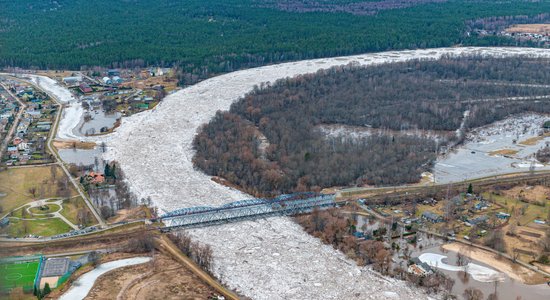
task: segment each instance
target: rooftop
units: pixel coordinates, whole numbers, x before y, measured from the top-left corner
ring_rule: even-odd
[[[70,259],[66,258],[51,258],[46,260],[43,269],[42,273],[42,277],[49,277],[62,276],[67,273],[70,263]]]

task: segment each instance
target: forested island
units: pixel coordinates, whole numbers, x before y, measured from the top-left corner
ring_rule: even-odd
[[[176,67],[180,84],[189,85],[214,75],[246,68],[287,61],[401,49],[427,48],[457,45],[516,45],[516,41],[502,37],[487,37],[468,35],[466,22],[485,18],[524,15],[533,16],[550,11],[550,1],[513,1],[501,2],[489,0],[385,0],[381,1],[341,0],[318,1],[287,0],[283,1],[261,0],[72,0],[45,1],[41,0],[23,0],[19,1],[1,1],[0,20],[0,67],[16,67],[36,69],[90,69],[96,66],[119,68],[139,68],[153,66]]]
[[[193,163],[208,174],[223,177],[251,194],[264,195],[320,189],[333,186],[374,185],[385,185],[418,182],[422,172],[430,170],[437,154],[447,147],[460,143],[468,129],[486,125],[514,114],[529,112],[550,113],[549,97],[550,61],[540,58],[522,57],[506,58],[463,56],[424,61],[419,60],[368,67],[346,66],[323,70],[316,73],[278,81],[272,85],[262,85],[232,105],[229,112],[218,112],[214,119],[201,129],[194,141],[196,152]],[[330,135],[323,129],[329,126],[342,126],[348,132],[371,132],[363,135]],[[425,132],[435,132],[432,137]]]

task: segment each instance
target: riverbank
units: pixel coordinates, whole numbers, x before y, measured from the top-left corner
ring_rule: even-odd
[[[113,134],[100,138],[108,144],[107,158],[119,161],[127,177],[132,190],[139,198],[150,196],[161,211],[170,211],[178,208],[201,205],[218,205],[251,197],[236,190],[215,183],[206,175],[193,167],[192,158],[194,154],[192,142],[198,128],[212,118],[218,110],[227,110],[232,103],[252,90],[256,85],[340,65],[351,64],[369,65],[417,59],[437,59],[443,55],[476,54],[509,55],[525,54],[550,56],[549,52],[542,49],[508,48],[443,48],[423,50],[397,51],[294,62],[234,72],[209,79],[168,96],[153,110],[140,113],[123,120],[121,125]],[[215,260],[215,275],[223,280],[228,286],[241,292],[246,296],[259,299],[296,299],[325,297],[353,299],[378,298],[385,292],[395,292],[400,299],[425,299],[429,297],[421,291],[410,287],[404,282],[380,277],[368,268],[360,268],[332,247],[322,245],[319,240],[307,235],[302,229],[287,218],[272,219],[237,223],[227,226],[191,230],[193,237],[212,246]]]
[[[497,257],[493,253],[477,248],[457,243],[450,243],[443,246],[445,250],[461,253],[470,258],[479,261],[481,261],[504,273],[513,279],[522,283],[530,285],[547,283],[545,279],[542,275],[513,263],[506,259]]]

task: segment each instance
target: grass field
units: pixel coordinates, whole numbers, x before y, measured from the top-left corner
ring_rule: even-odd
[[[60,213],[71,222],[74,224],[79,225],[80,223],[78,216],[79,211],[84,211],[90,215],[88,224],[82,224],[85,226],[90,226],[94,224],[97,224],[97,220],[93,216],[82,198],[80,197],[74,197],[76,198],[67,199],[63,201],[63,209]]]
[[[487,199],[492,199],[498,203],[506,207],[505,212],[512,214],[515,209],[521,210],[522,208],[524,212],[519,215],[518,220],[521,225],[527,225],[531,223],[536,219],[545,220],[549,214],[550,206],[550,200],[542,200],[546,202],[546,206],[541,206],[523,202],[517,198],[503,195],[490,195],[490,193],[483,193],[483,196]]]
[[[22,221],[18,219],[10,219],[10,225],[0,230],[0,233],[6,233],[10,236],[15,237],[23,237],[29,234],[40,236],[50,236],[62,233],[69,232],[72,228],[60,219],[58,218],[51,218],[53,219],[35,220],[30,220]]]
[[[0,172],[0,192],[7,195],[1,198],[0,202],[4,211],[8,212],[37,198],[50,198],[59,196],[58,185],[53,181],[54,173],[56,179],[64,178],[65,175],[59,166],[40,166],[42,167],[20,168],[12,168]],[[36,197],[33,196],[28,189],[36,188]],[[69,184],[71,195],[76,195],[74,188]]]
[[[6,292],[12,289],[12,288],[21,287],[27,292],[32,292],[33,288],[34,281],[39,267],[39,261],[32,261],[30,262],[20,262],[0,263],[0,289],[2,292]]]
[[[30,208],[30,212],[33,214],[46,214],[58,211],[60,208],[60,206],[55,204],[48,204],[44,206],[48,208],[43,210],[40,207],[36,207]]]

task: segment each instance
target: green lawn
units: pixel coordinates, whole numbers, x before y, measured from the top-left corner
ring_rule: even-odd
[[[12,212],[11,217],[22,218],[23,216],[23,211],[27,209],[30,206],[25,206],[17,210],[13,211],[13,214]]]
[[[57,182],[53,180],[54,173],[56,180],[63,179],[65,175],[59,166],[39,166],[41,167],[23,168],[14,168],[0,171],[0,192],[7,195],[0,199],[0,204],[5,214],[6,213],[20,206],[39,198],[50,198],[59,196],[59,192]],[[70,194],[76,196],[76,192],[73,186],[69,184]],[[37,190],[34,197],[30,191],[31,187]]]
[[[533,220],[538,219],[545,220],[548,215],[548,211],[550,208],[550,201],[547,200],[545,206],[541,206],[522,202],[517,199],[512,198],[500,195],[489,195],[489,193],[483,193],[483,196],[488,200],[491,196],[498,204],[505,206],[504,212],[512,214],[514,207],[518,209],[526,205],[526,208],[524,214],[519,216],[519,223],[522,225],[526,225],[533,222]]]
[[[51,218],[53,219],[37,220],[28,220],[24,221],[17,219],[10,219],[10,225],[0,231],[0,233],[6,233],[10,236],[15,237],[23,237],[29,234],[33,234],[39,236],[50,236],[62,233],[69,232],[72,228],[60,219],[58,218]],[[25,222],[26,224],[26,231],[25,228]]]
[[[8,291],[13,288],[17,287],[21,287],[27,292],[33,292],[33,286],[34,282],[39,266],[39,261],[34,261],[30,262],[22,262],[0,263],[0,291]]]
[[[60,208],[61,207],[55,204],[46,204],[48,205],[44,205],[48,208],[43,210],[39,207],[34,207],[30,209],[30,212],[34,214],[46,214],[58,211]]]
[[[63,209],[60,213],[71,222],[76,225],[80,224],[78,217],[78,213],[82,210],[89,214],[89,220],[88,224],[82,224],[85,226],[90,226],[98,223],[90,212],[87,206],[81,197],[77,197],[69,199],[63,201]]]

